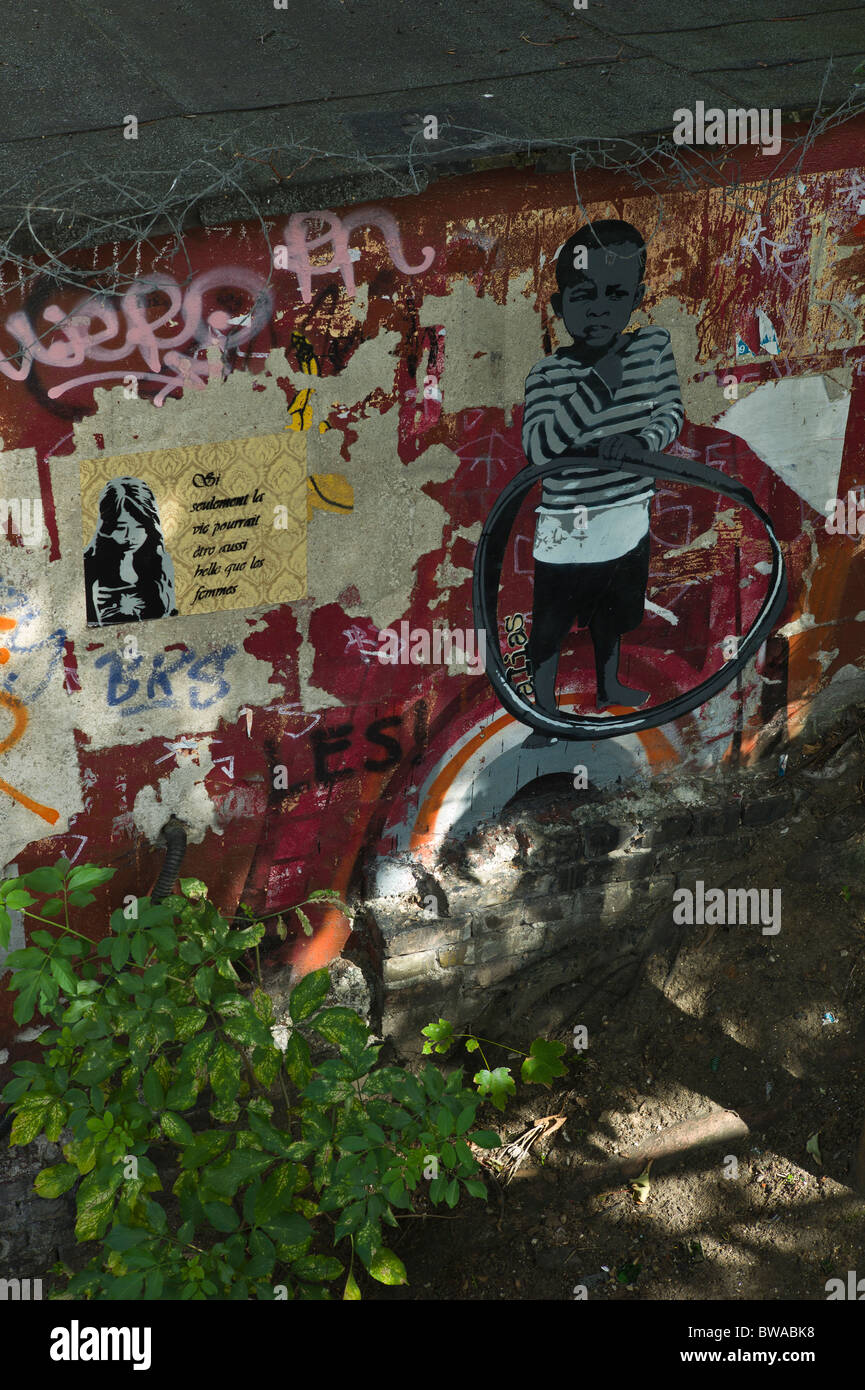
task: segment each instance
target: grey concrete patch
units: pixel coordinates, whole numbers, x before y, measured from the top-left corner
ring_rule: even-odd
[[[859,39],[858,52],[836,59],[827,75],[827,60],[822,58],[784,62],[776,60],[764,66],[740,67],[732,63],[729,67],[719,68],[709,66],[698,76],[715,86],[723,86],[734,98],[736,105],[778,108],[795,114],[797,108],[807,111],[816,105],[822,87],[825,108],[841,99],[855,80],[854,71],[865,53],[865,42]],[[861,82],[861,70],[857,77]]]
[[[81,14],[79,6],[33,5],[14,0],[3,8],[3,60],[0,64],[0,110],[14,114],[14,132],[6,128],[6,138],[23,139],[117,126],[116,140],[122,141],[122,117],[135,112],[140,120],[165,118],[187,109],[169,94],[157,75],[145,45],[137,51],[120,47]],[[130,5],[128,19],[135,12]]]
[[[69,117],[68,101],[57,101],[57,80],[71,70],[66,55],[77,47],[92,72],[108,75],[107,101],[102,94],[102,81],[92,84],[93,99],[107,110],[118,98],[125,111],[140,111],[145,118],[159,105],[190,113],[275,107],[371,93],[406,92],[417,86],[546,70],[550,53],[522,41],[521,34],[537,30],[542,41],[549,28],[549,14],[538,0],[477,0],[470,6],[456,6],[449,0],[429,0],[422,6],[339,2],[335,0],[290,0],[287,9],[238,6],[237,0],[175,0],[168,4],[104,6],[93,0],[77,0],[75,16],[66,20],[66,32],[54,34],[55,16],[41,24],[32,11],[15,16],[4,41],[13,67],[25,62],[45,73],[45,86],[32,89],[31,118],[40,133],[57,132]],[[601,57],[610,49],[608,37],[583,26],[579,44],[586,56]]]
[[[819,17],[819,46],[815,46],[814,15],[807,15],[782,23],[767,22],[752,12],[744,22],[734,23],[726,8],[723,34],[725,61],[718,63],[718,32],[714,27],[677,29],[673,42],[669,32],[647,33],[631,32],[629,42],[634,46],[696,74],[705,71],[736,70],[764,62],[771,67],[791,61],[813,60],[819,53],[835,58],[855,54],[861,55],[865,46],[865,8],[858,12],[822,13]]]
[[[832,3],[816,15],[804,0],[735,0],[721,12],[708,0],[671,10],[665,0],[593,0],[577,13],[569,0],[485,0],[463,7],[441,0],[420,7],[381,0],[292,0],[286,11],[238,6],[236,0],[140,5],[79,0],[72,11],[36,10],[18,0],[5,8],[0,98],[15,118],[0,144],[6,197],[0,200],[0,227],[13,226],[27,201],[40,204],[36,226],[52,228],[63,213],[63,241],[111,239],[97,219],[162,208],[189,226],[242,219],[256,207],[265,215],[404,195],[422,190],[433,175],[462,171],[495,156],[515,164],[540,156],[564,161],[580,140],[638,137],[670,130],[673,110],[694,104],[780,106],[785,113],[816,106],[829,57],[837,59],[823,94],[827,104],[847,95],[863,42],[864,5]],[[438,144],[400,136],[408,117],[449,114],[482,135],[451,134]],[[122,126],[127,113],[139,117],[138,140],[124,140]]]
[[[72,1139],[71,1131],[66,1131],[61,1137],[61,1144],[50,1144],[42,1135],[29,1145],[8,1147],[6,1138],[0,1139],[0,1278],[47,1278],[51,1267],[59,1257],[69,1254],[76,1244],[74,1235],[75,1203],[73,1193],[51,1201],[38,1196],[33,1187],[36,1176],[41,1170],[62,1161],[62,1144]]]
[[[633,36],[659,32],[666,33],[702,28],[718,30],[718,36],[740,21],[760,22],[777,18],[782,21],[790,16],[803,16],[812,21],[839,12],[849,13],[851,21],[865,10],[862,0],[829,0],[818,12],[813,0],[726,0],[722,7],[714,0],[688,0],[687,5],[673,6],[666,0],[589,0],[586,10],[574,15],[573,0],[545,0],[551,9],[560,13],[563,18],[570,16],[605,32]],[[781,35],[788,26],[782,23],[779,27]]]

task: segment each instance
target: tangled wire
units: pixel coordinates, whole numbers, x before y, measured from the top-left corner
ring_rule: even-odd
[[[38,198],[26,196],[23,177],[9,187],[0,205],[0,224],[8,229],[0,238],[0,297],[17,287],[23,299],[36,280],[104,295],[123,295],[140,276],[143,248],[170,260],[185,258],[189,280],[194,275],[185,246],[185,235],[198,221],[195,210],[210,200],[232,194],[244,202],[270,250],[270,277],[273,273],[273,248],[262,203],[272,202],[272,193],[251,192],[244,177],[251,163],[269,169],[279,189],[309,166],[325,168],[331,159],[354,165],[357,172],[375,173],[392,185],[392,197],[419,193],[427,184],[434,157],[438,174],[465,166],[473,155],[527,163],[541,159],[571,168],[576,206],[588,222],[577,171],[607,170],[629,177],[636,192],[644,190],[656,197],[659,215],[649,245],[664,221],[664,194],[721,182],[735,209],[735,189],[743,182],[739,163],[728,147],[679,147],[669,134],[638,140],[609,137],[558,139],[483,130],[442,120],[439,130],[449,132],[445,165],[440,151],[431,151],[420,125],[402,150],[375,155],[330,151],[301,140],[240,151],[228,139],[204,145],[201,155],[179,170],[140,167],[136,176],[112,174],[69,151],[28,170],[27,183],[40,187]],[[856,83],[841,102],[826,110],[822,102],[833,64],[829,60],[807,131],[785,142],[785,152],[765,179],[746,183],[751,198],[756,187],[764,190],[766,208],[790,178],[800,174],[809,149],[827,132],[865,112],[865,83]],[[76,160],[79,171],[74,179],[63,178],[70,160]],[[111,201],[111,216],[91,210],[101,202]],[[104,265],[104,247],[114,246],[112,264]],[[92,265],[85,264],[87,249],[92,250]],[[57,330],[52,322],[42,336]]]

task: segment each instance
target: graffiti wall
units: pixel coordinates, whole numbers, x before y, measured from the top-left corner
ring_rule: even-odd
[[[572,176],[507,169],[445,181],[412,200],[190,232],[181,251],[115,245],[80,254],[81,285],[0,278],[0,705],[0,824],[4,863],[21,871],[63,855],[115,864],[114,894],[149,892],[161,863],[152,841],[172,811],[189,826],[187,872],[205,877],[223,908],[274,912],[325,886],[351,895],[378,858],[402,850],[432,864],[443,843],[488,819],[540,779],[576,772],[595,785],[745,765],[798,733],[814,695],[862,666],[863,593],[865,172],[856,166],[864,129],[850,127],[790,176],[750,151],[735,185],[645,194],[601,174],[581,178],[578,209]],[[592,244],[563,287],[560,252],[586,220],[627,222],[646,242],[645,273]],[[347,939],[344,918],[320,909],[312,939],[289,935],[276,949],[303,971],[332,958]],[[87,278],[116,265],[127,277],[117,294],[87,288]],[[785,590],[765,632],[757,624],[782,571]],[[615,332],[613,379],[590,373],[608,348]],[[709,681],[713,693],[690,708],[685,696]],[[638,444],[619,454],[608,436],[626,434]],[[565,459],[577,484],[546,466]]]

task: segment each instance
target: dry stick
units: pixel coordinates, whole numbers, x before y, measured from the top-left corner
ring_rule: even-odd
[[[269,167],[278,181],[288,181],[309,164],[315,156],[315,150],[305,162],[293,170],[291,174],[287,175],[283,175],[277,171],[271,159],[266,161],[259,160],[239,152],[234,153],[234,158],[242,158]]]

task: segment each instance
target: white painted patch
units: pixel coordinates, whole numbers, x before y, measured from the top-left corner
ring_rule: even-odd
[[[669,610],[653,603],[647,599],[644,602],[645,608],[663,618],[674,625],[678,625],[680,619]]]
[[[377,862],[371,875],[370,884],[370,896],[377,898],[396,898],[417,892],[417,880],[410,864],[394,857],[386,857]]]
[[[41,546],[4,546],[0,591],[0,611],[17,624],[0,642],[11,654],[0,675],[0,685],[23,702],[27,713],[27,726],[3,756],[3,780],[60,818],[54,822],[0,791],[0,840],[5,858],[12,859],[29,843],[51,833],[62,834],[84,804],[71,720],[67,717],[72,698],[64,693],[64,637],[71,629],[75,613],[76,583],[82,562],[75,573],[62,561],[47,565],[48,541],[46,535]],[[40,497],[40,487],[34,450],[15,450],[0,454],[0,496]],[[58,470],[54,495],[59,516],[77,488],[77,476],[64,458],[65,472]],[[1,722],[5,734],[9,730],[9,717],[5,713]]]
[[[778,629],[777,635],[784,637],[792,637],[817,626],[815,617],[812,613],[807,612],[797,619]]]
[[[197,759],[180,753],[177,766],[154,785],[143,787],[136,798],[132,812],[135,826],[152,844],[172,813],[185,823],[188,843],[200,843],[209,828],[220,835],[223,828],[217,817],[216,809],[205,787],[204,779],[215,765],[209,749],[202,740]]]
[[[813,508],[822,513],[827,499],[837,494],[850,399],[849,387],[839,399],[831,400],[823,376],[810,376],[785,379],[762,385],[730,406],[718,419],[719,425],[737,435],[794,491]]]
[[[457,772],[430,827],[434,841],[449,834],[462,839],[480,823],[496,819],[518,791],[540,777],[555,773],[572,773],[576,761],[586,766],[589,786],[601,788],[613,784],[620,776],[624,783],[651,777],[651,769],[639,736],[633,735],[589,744],[558,740],[551,746],[539,749],[526,749],[521,746],[532,731],[509,717],[495,736],[481,744]],[[422,808],[436,780],[461,749],[492,723],[503,720],[500,710],[479,723],[454,743],[429,771],[415,801],[409,802],[409,812],[402,824],[389,826],[386,833],[394,836],[398,851],[410,849],[418,811],[423,824],[427,825],[427,814]],[[664,733],[676,744],[675,731],[668,725]]]

